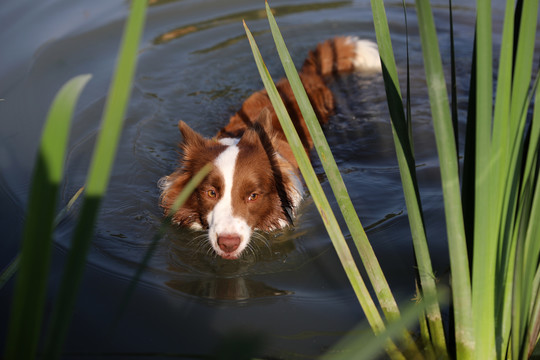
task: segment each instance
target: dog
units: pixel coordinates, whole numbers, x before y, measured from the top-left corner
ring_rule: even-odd
[[[229,122],[214,138],[208,139],[194,131],[184,121],[179,121],[178,126],[182,136],[180,165],[173,173],[160,179],[159,186],[161,190],[160,203],[166,215],[171,217],[173,223],[183,227],[208,231],[208,240],[215,253],[224,259],[237,260],[250,246],[250,239],[254,231],[270,232],[291,225],[304,194],[304,190],[298,165],[284,134],[266,91],[261,89],[247,98],[239,111],[230,118]],[[377,45],[369,40],[362,40],[355,37],[337,37],[320,43],[308,55],[299,74],[301,80],[320,123],[325,124],[335,109],[335,100],[326,82],[333,75],[354,72],[379,72],[381,68]],[[286,79],[281,79],[276,85],[307,153],[313,148],[313,142],[295,99],[290,85]],[[213,164],[213,168],[180,209],[172,213],[171,206],[188,181],[207,163]]]

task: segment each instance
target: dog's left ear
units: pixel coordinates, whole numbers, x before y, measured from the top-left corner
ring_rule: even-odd
[[[271,143],[273,134],[272,120],[270,111],[266,108],[264,108],[259,115],[253,124],[246,130],[242,136],[240,141],[245,144],[251,144],[253,145],[260,144],[265,148]]]
[[[258,126],[260,128],[270,137],[274,132],[272,114],[270,110],[266,107],[260,113],[253,125],[253,126],[256,130]]]

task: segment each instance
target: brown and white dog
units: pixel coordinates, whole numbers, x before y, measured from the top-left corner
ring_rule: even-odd
[[[255,230],[267,232],[282,228],[290,224],[302,199],[304,190],[296,162],[265,89],[251,95],[243,104],[240,110],[230,118],[229,122],[213,139],[207,139],[197,133],[181,120],[178,125],[184,139],[180,146],[182,152],[179,168],[169,175],[162,178],[159,183],[161,190],[161,205],[175,224],[195,229],[208,231],[208,240],[216,254],[225,259],[237,259],[250,245],[250,238]],[[381,69],[377,46],[373,42],[352,37],[338,37],[321,43],[308,55],[299,74],[319,121],[324,125],[335,108],[334,98],[325,81],[334,74],[356,71],[373,72]],[[311,150],[313,143],[287,80],[283,79],[276,84],[307,153]],[[190,179],[207,163],[213,163],[213,169],[179,210],[172,214],[170,209],[175,199]]]

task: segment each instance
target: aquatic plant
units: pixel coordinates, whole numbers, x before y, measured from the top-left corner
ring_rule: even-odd
[[[429,2],[415,1],[440,164],[451,266],[453,321],[443,326],[440,307],[446,306],[444,292],[437,288],[431,266],[423,213],[416,179],[410,108],[404,108],[383,1],[372,0],[373,16],[382,63],[393,132],[418,268],[417,288],[420,305],[399,309],[351,202],[337,166],[303,90],[270,8],[266,8],[272,32],[284,67],[306,120],[328,179],[375,293],[378,307],[360,273],[347,243],[304,151],[295,150],[307,185],[369,323],[377,337],[366,346],[366,341],[351,334],[326,358],[349,358],[354,354],[363,358],[374,356],[383,347],[392,359],[414,358],[527,358],[539,340],[540,318],[540,212],[539,158],[540,110],[532,104],[539,104],[538,77],[531,83],[538,8],[538,1],[507,2],[494,103],[492,72],[492,31],[490,1],[478,1],[476,45],[471,80],[467,134],[462,173],[460,178],[455,128],[457,114],[451,112],[432,14]],[[20,256],[12,268],[18,270],[4,358],[35,358],[41,334],[58,187],[61,181],[69,127],[75,103],[90,76],[84,74],[68,82],[59,92],[48,115],[34,171]],[[44,348],[45,358],[59,358],[68,327],[100,202],[106,190],[133,78],[137,49],[144,21],[146,1],[133,1],[114,78],[103,117],[103,124],[88,177],[82,206]],[[250,32],[245,27],[261,76],[292,147],[302,149]],[[416,343],[406,329],[418,319],[421,340]],[[10,272],[0,275],[0,283],[10,276]],[[453,332],[453,337],[443,332],[444,327]]]
[[[36,357],[38,345],[43,327],[42,323],[53,239],[54,223],[58,190],[63,177],[63,167],[71,119],[76,102],[90,75],[80,75],[67,82],[55,97],[46,121],[34,170],[20,253],[13,267],[18,267],[4,355],[5,359],[32,359]],[[103,114],[102,125],[88,175],[80,213],[67,257],[67,261],[51,317],[44,352],[46,358],[59,358],[70,322],[93,233],[101,199],[105,195],[130,94],[137,56],[137,51],[146,13],[146,1],[134,1],[125,28],[115,72]]]
[[[435,26],[429,1],[415,1],[440,168],[450,262],[453,320],[448,326],[453,333],[451,337],[445,335],[439,303],[440,295],[431,266],[424,219],[415,171],[414,149],[411,132],[412,121],[409,103],[404,108],[383,1],[371,0],[372,10],[381,59],[394,140],[408,213],[418,270],[417,286],[419,299],[424,303],[423,315],[419,320],[422,354],[401,328],[406,322],[400,319],[399,311],[351,204],[344,184],[304,91],[268,4],[266,8],[270,26],[282,63],[315,143],[316,148],[340,208],[346,221],[387,322],[383,321],[352,258],[347,244],[310,165],[301,149],[298,139],[250,32],[246,29],[261,77],[297,158],[304,178],[344,268],[374,333],[380,336],[390,358],[414,357],[471,359],[504,358],[528,358],[539,340],[540,318],[540,212],[539,162],[540,110],[532,104],[539,104],[538,75],[531,84],[538,6],[538,1],[507,2],[498,72],[495,105],[493,109],[491,2],[484,0],[478,2],[475,49],[473,56],[465,153],[463,157],[463,175],[460,180],[456,132],[457,120],[454,92],[452,111],[449,103]],[[398,347],[393,340],[399,332],[402,342]],[[393,339],[387,338],[391,332],[384,330],[389,324],[392,328]],[[347,345],[355,342],[349,338]]]

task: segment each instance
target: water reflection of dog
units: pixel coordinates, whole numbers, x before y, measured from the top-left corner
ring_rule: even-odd
[[[213,300],[244,300],[256,298],[280,296],[290,294],[290,292],[284,290],[280,290],[267,285],[262,282],[253,280],[246,277],[234,277],[226,278],[215,277],[211,278],[189,279],[176,279],[166,282],[166,285],[173,289],[189,295],[200,297]]]
[[[294,228],[289,228],[272,234],[266,233],[258,233],[252,240],[253,245],[258,249],[254,252],[246,252],[242,258],[234,262],[224,261],[214,253],[208,243],[198,241],[199,233],[186,229],[171,229],[168,242],[169,268],[176,273],[197,272],[215,274],[222,276],[234,276],[249,273],[249,267],[263,267],[267,265],[289,261],[296,249],[295,240],[303,236],[305,232]],[[273,269],[276,271],[284,271],[283,266]],[[269,270],[264,272],[273,272]]]
[[[193,247],[197,246],[195,241],[184,241],[186,237],[194,237],[189,230],[175,231],[175,235],[170,237],[168,254],[169,258],[168,269],[177,275],[174,279],[167,281],[166,285],[175,290],[186,294],[213,300],[243,300],[255,298],[279,296],[290,294],[290,291],[277,289],[262,282],[251,279],[251,276],[263,273],[268,274],[286,271],[295,267],[305,260],[303,255],[297,251],[294,239],[303,236],[304,232],[293,229],[289,229],[277,234],[264,234],[265,249],[252,254],[245,254],[240,260],[232,262],[224,260],[217,256],[209,257],[204,250],[194,251]]]

